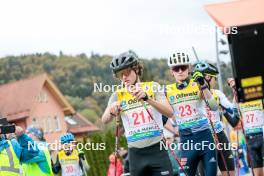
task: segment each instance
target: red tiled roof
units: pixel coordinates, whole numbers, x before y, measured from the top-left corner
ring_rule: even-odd
[[[78,113],[76,114],[75,115],[71,117],[71,121],[72,120],[77,124],[71,124],[66,120],[68,127],[68,131],[75,134],[80,133],[87,133],[101,130],[91,122],[81,115],[81,114]]]
[[[0,86],[0,111],[2,115],[6,116],[8,120],[12,121],[28,117],[31,109],[34,102],[34,99],[40,91],[47,77],[46,73],[41,75],[27,79],[13,82],[5,84]]]
[[[29,116],[32,109],[34,107],[35,99],[40,92],[44,85],[45,84],[63,107],[64,114],[72,114],[75,112],[73,108],[67,101],[59,90],[55,85],[49,78],[47,74],[42,74],[37,76],[30,78],[9,83],[1,85],[0,88],[0,113],[4,116],[6,116],[9,121],[13,121],[25,118]]]
[[[11,122],[18,120],[23,119],[30,116],[30,110],[28,109],[24,111],[18,112],[11,114],[7,114],[6,117],[8,117],[8,121]]]
[[[0,85],[0,112],[3,116],[7,117],[8,121],[12,121],[11,122],[29,117],[31,111],[34,106],[35,99],[45,84],[62,105],[65,114],[73,114],[76,112],[71,105],[67,101],[58,89],[50,79],[49,79],[47,74],[43,74],[27,79],[13,82],[2,85]],[[68,127],[68,131],[76,134],[81,133],[86,133],[96,131],[100,129],[80,114],[77,113],[70,118],[76,123],[72,124],[66,121]]]

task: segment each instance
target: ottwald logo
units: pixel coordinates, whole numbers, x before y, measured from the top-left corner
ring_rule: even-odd
[[[122,109],[126,108],[126,101],[122,101],[120,105]]]

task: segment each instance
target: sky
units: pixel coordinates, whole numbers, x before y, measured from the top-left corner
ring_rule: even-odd
[[[85,53],[89,56],[91,52],[102,54],[116,55],[129,49],[133,50],[142,58],[166,58],[174,52],[183,51],[188,51],[192,56],[191,47],[194,46],[199,57],[206,60],[215,61],[216,56],[215,41],[215,24],[203,8],[205,4],[220,2],[224,2],[224,0],[22,0],[9,0],[0,2],[0,56],[27,54],[39,52],[50,52],[57,55],[61,51],[65,54],[77,55],[75,54]],[[227,55],[220,55],[220,59],[224,61],[229,61],[231,56]],[[220,46],[221,49],[228,49],[228,46]],[[226,38],[219,33],[220,37]]]

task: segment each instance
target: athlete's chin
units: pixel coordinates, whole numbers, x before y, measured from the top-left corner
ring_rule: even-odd
[[[186,80],[186,76],[184,75],[177,75],[176,77],[178,81],[182,81]]]
[[[128,80],[125,80],[124,82],[125,86],[130,86],[131,84],[132,83]]]

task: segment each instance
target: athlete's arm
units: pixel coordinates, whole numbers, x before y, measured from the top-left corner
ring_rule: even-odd
[[[216,93],[219,98],[220,102],[220,106],[222,107],[223,113],[223,114],[231,126],[233,127],[237,126],[238,123],[240,119],[239,118],[238,110],[237,109],[234,104],[231,103],[227,98],[224,93],[219,90],[215,90]]]
[[[216,101],[212,95],[212,94],[208,88],[203,88],[205,89],[201,89],[201,92],[203,95],[202,99],[203,97],[205,101],[208,106],[212,111],[216,111],[218,108],[217,102]]]
[[[105,110],[102,116],[102,121],[103,123],[107,123],[111,122],[114,117],[118,115],[121,110],[120,105],[121,104],[117,101],[117,97],[116,93],[113,93],[109,99],[107,108]]]
[[[199,71],[195,71],[192,77],[193,77],[194,80],[198,85],[199,86],[202,99],[204,99],[208,107],[213,111],[219,110],[218,109],[218,105],[216,101],[212,95],[212,93],[210,91],[204,78],[204,75]]]
[[[174,127],[173,126],[171,122],[171,121],[168,120],[164,125],[165,128],[172,133],[173,133],[174,136],[177,137],[179,136],[179,132],[178,129],[177,129]]]
[[[40,153],[39,149],[37,145],[34,145],[34,141],[28,135],[24,133],[24,131],[21,127],[17,126],[16,127],[16,132],[15,132],[17,136],[17,141],[13,140],[12,143],[12,144],[17,152],[15,153],[19,155],[21,163],[22,162],[27,162],[33,158],[36,158],[39,154]],[[20,145],[17,145],[18,144]],[[21,154],[18,154],[19,153]]]
[[[173,110],[168,101],[164,93],[164,91],[162,91],[159,84],[157,83],[153,83],[153,87],[155,99],[153,99],[149,97],[145,100],[147,102],[158,111],[162,114],[166,116],[167,117],[172,118],[173,116]],[[147,95],[142,89],[138,88],[136,89],[131,89],[132,92],[131,92],[134,97],[138,100],[142,101],[143,100],[147,97]]]
[[[168,118],[172,118],[173,116],[173,110],[168,101],[165,97],[165,96],[164,94],[164,99],[162,100],[157,101],[159,100],[149,99],[148,98],[147,102],[156,109],[162,114],[168,117]]]

